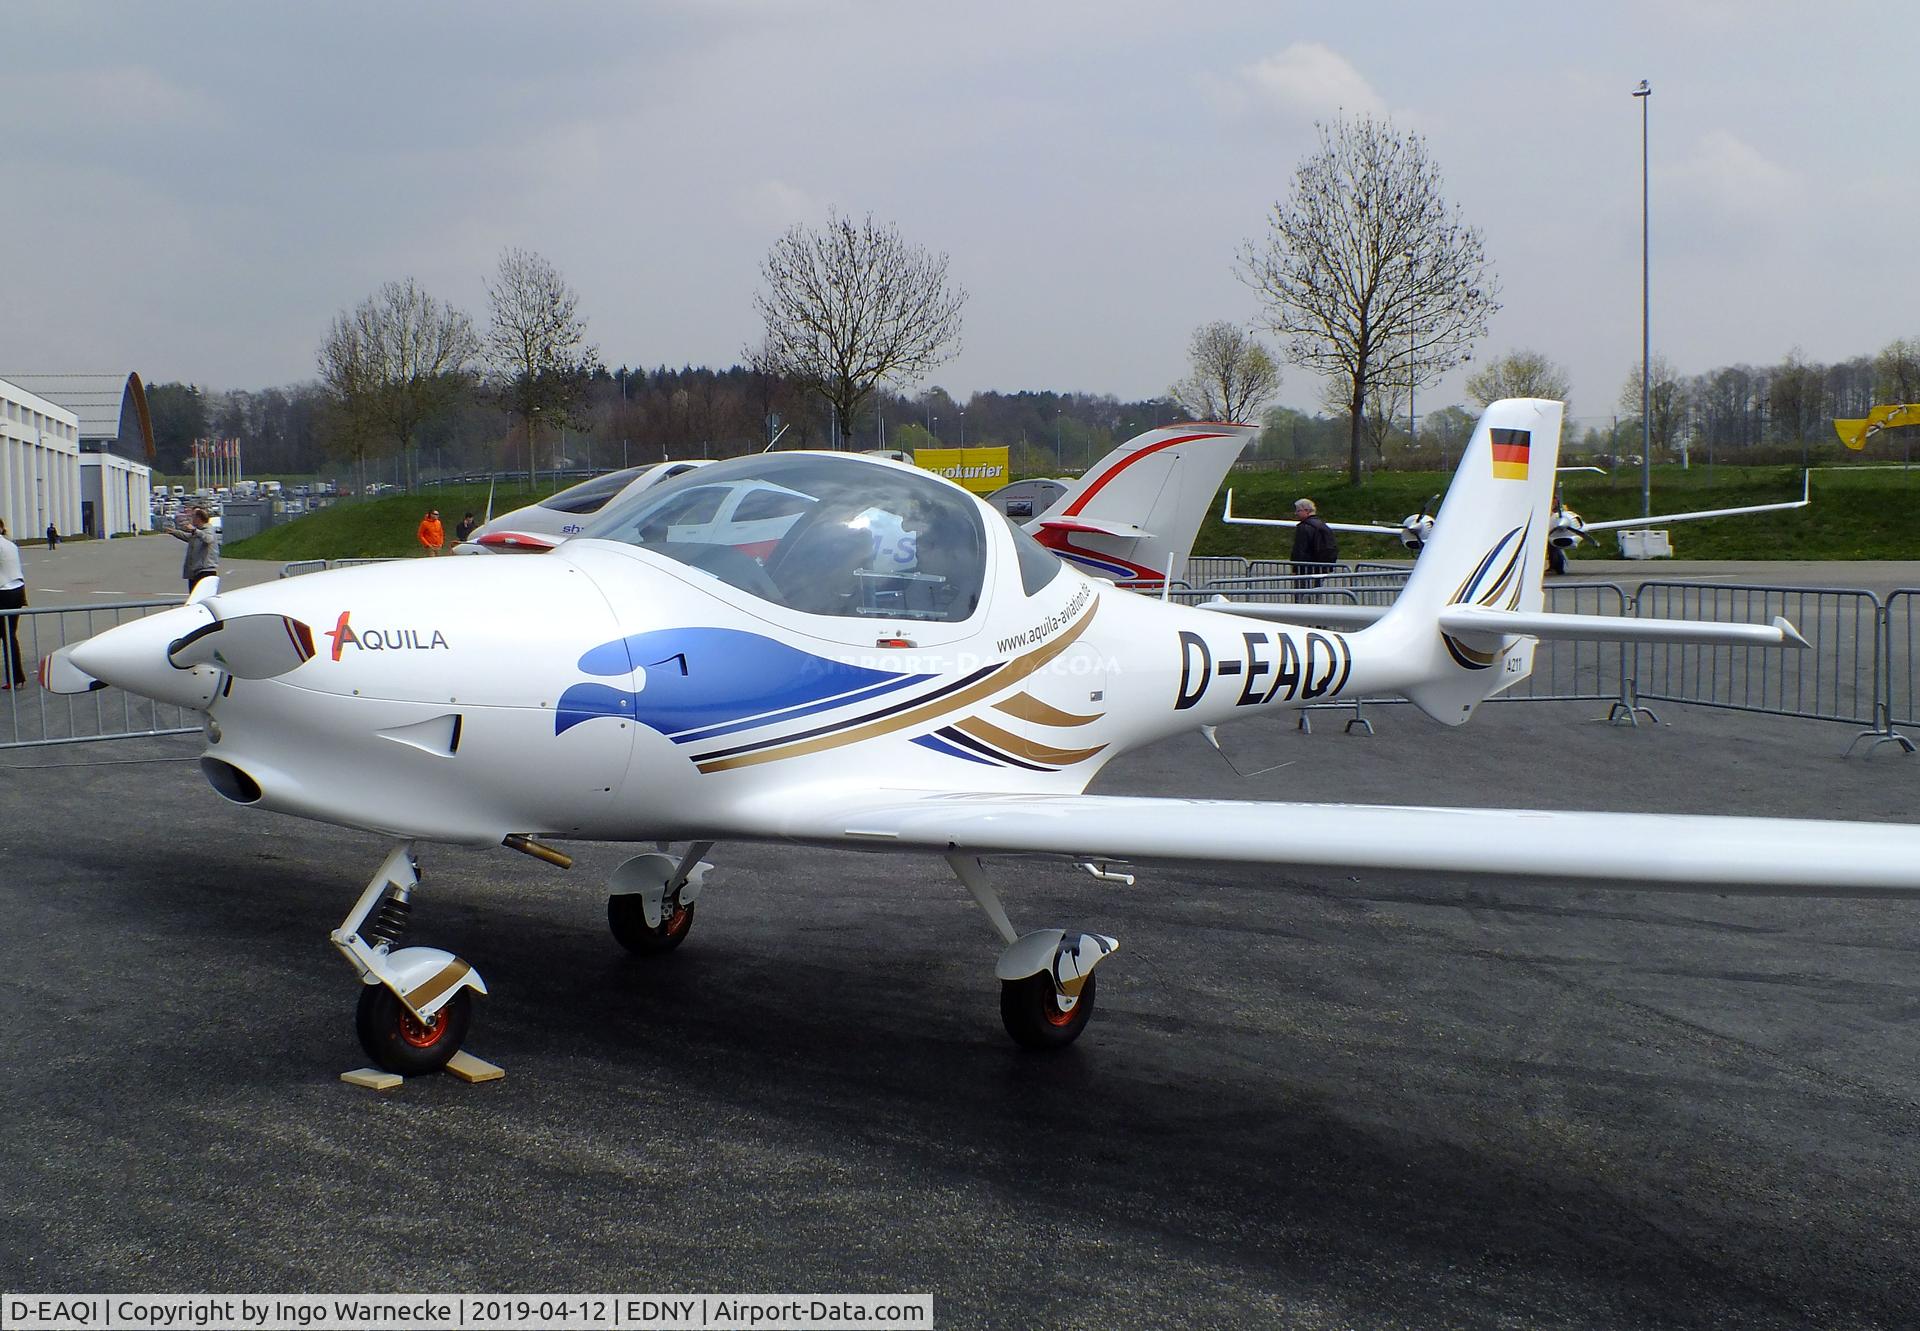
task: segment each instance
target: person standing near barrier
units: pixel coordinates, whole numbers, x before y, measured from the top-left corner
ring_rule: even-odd
[[[1292,570],[1295,575],[1310,576],[1323,576],[1331,572],[1338,559],[1337,537],[1317,512],[1317,506],[1311,498],[1302,497],[1296,501],[1294,509],[1297,524],[1291,554]]]
[[[187,543],[181,574],[186,581],[189,596],[197,583],[206,578],[216,576],[218,571],[219,537],[211,524],[211,515],[205,507],[196,507],[191,512],[190,526],[168,527],[168,534]]]
[[[441,555],[444,544],[444,529],[438,510],[429,510],[423,518],[417,530],[417,538],[429,556]]]
[[[27,602],[25,581],[18,547],[8,537],[5,521],[0,519],[0,612],[25,609]],[[19,641],[19,615],[9,615],[0,626],[0,679],[0,690],[10,690],[24,686],[26,682],[24,663]]]
[[[465,543],[469,541],[474,531],[481,523],[472,511],[468,510],[456,526],[456,543]]]

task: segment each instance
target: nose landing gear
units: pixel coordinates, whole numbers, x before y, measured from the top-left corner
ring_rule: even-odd
[[[356,1030],[364,1051],[380,1068],[406,1077],[439,1071],[458,1052],[472,1021],[472,993],[487,993],[485,983],[469,964],[441,949],[421,947],[392,948],[406,922],[412,895],[420,880],[411,842],[402,842],[391,850],[331,940],[365,984],[357,1007]]]

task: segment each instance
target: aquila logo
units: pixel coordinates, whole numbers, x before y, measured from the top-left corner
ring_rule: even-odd
[[[381,628],[356,631],[349,623],[351,611],[342,610],[334,629],[325,631],[323,636],[332,640],[331,661],[341,661],[343,648],[351,644],[362,650],[420,650],[449,649],[449,644],[440,630],[425,631],[411,628]]]

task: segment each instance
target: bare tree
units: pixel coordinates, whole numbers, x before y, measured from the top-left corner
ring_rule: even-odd
[[[850,434],[858,410],[882,379],[905,386],[958,353],[964,291],[948,284],[947,258],[908,244],[893,226],[879,226],[870,215],[860,224],[834,213],[823,230],[795,226],[778,239],[761,265],[765,289],[753,299],[766,324],[763,342],[745,351],[759,371],[783,377],[832,406],[840,429]]]
[[[1247,243],[1240,254],[1240,275],[1267,299],[1267,326],[1285,339],[1284,356],[1293,363],[1327,376],[1339,385],[1349,420],[1349,474],[1358,481],[1363,420],[1376,381],[1408,387],[1429,385],[1465,358],[1497,306],[1497,289],[1479,232],[1467,226],[1442,197],[1440,174],[1420,136],[1399,134],[1389,122],[1364,117],[1319,125],[1320,148],[1297,167],[1290,200],[1275,205],[1264,244]]]
[[[585,341],[585,322],[578,314],[578,296],[549,261],[535,253],[515,248],[503,252],[494,282],[487,285],[492,320],[484,343],[494,393],[526,426],[529,480],[537,466],[538,423],[585,428],[579,411],[589,382],[600,366],[597,350]]]
[[[1794,347],[1773,371],[1768,388],[1768,404],[1771,418],[1783,442],[1805,443],[1816,430],[1823,433],[1828,429],[1821,420],[1825,409],[1825,367],[1808,363],[1800,347]]]
[[[1571,415],[1570,382],[1566,371],[1543,354],[1532,350],[1521,349],[1495,360],[1474,373],[1466,381],[1466,390],[1483,408],[1498,400],[1519,397],[1557,399],[1567,404],[1567,414]]]
[[[1671,363],[1663,356],[1656,353],[1651,360],[1651,390],[1646,396],[1650,406],[1650,437],[1655,449],[1672,449],[1684,413],[1685,400],[1678,377]],[[1622,418],[1637,422],[1641,419],[1642,393],[1642,366],[1635,365],[1619,393],[1618,405]]]
[[[356,318],[343,314],[335,318],[318,352],[318,370],[327,395],[325,430],[331,450],[344,458],[353,470],[356,489],[364,489],[366,458],[377,436],[376,400],[378,395],[378,380],[366,335]]]
[[[1874,395],[1876,404],[1896,405],[1920,402],[1920,338],[1893,340],[1874,357]]]
[[[391,444],[408,465],[408,484],[418,483],[413,450],[419,426],[449,405],[465,385],[466,373],[480,347],[467,314],[440,303],[409,279],[387,283],[353,311],[337,316],[320,353],[324,379],[332,367],[343,367],[336,393],[357,398],[350,412]]]
[[[1172,386],[1171,394],[1194,419],[1232,422],[1249,421],[1277,389],[1281,375],[1266,347],[1241,328],[1225,320],[1208,323],[1195,330],[1189,346],[1190,375]]]

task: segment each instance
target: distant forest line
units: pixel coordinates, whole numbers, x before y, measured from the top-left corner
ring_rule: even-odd
[[[601,370],[592,376],[582,407],[563,428],[540,430],[533,463],[541,471],[564,465],[604,468],[676,457],[727,456],[762,449],[777,431],[779,448],[829,448],[836,432],[829,411],[788,384],[744,366]],[[1655,376],[1654,457],[1761,463],[1840,458],[1831,419],[1863,416],[1874,403],[1875,366],[1869,355],[1825,366],[1792,356],[1776,366],[1728,366],[1689,378]],[[910,395],[882,390],[850,431],[838,429],[838,446],[857,449],[1006,444],[1017,474],[1075,473],[1132,434],[1187,417],[1172,395],[1134,401],[1107,395],[1037,391],[974,393],[962,402],[936,387]],[[238,438],[247,474],[350,474],[348,442],[329,393],[316,382],[250,391],[217,391],[180,383],[148,386],[159,472],[186,474],[190,444],[197,438]],[[528,469],[525,429],[476,383],[419,426],[413,457],[422,477]],[[1378,422],[1369,435],[1372,469],[1440,468],[1457,459],[1479,411],[1477,405],[1450,404],[1419,414],[1417,442],[1405,422]],[[1261,415],[1266,428],[1242,465],[1321,468],[1345,455],[1347,419],[1274,407]],[[1604,461],[1641,454],[1642,427],[1637,414],[1571,417],[1563,447],[1569,458]],[[1871,452],[1899,456],[1912,430],[1885,431]],[[400,469],[392,445],[366,462],[369,479]]]

